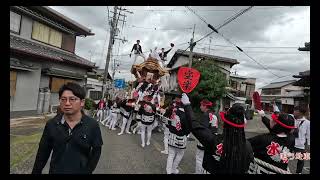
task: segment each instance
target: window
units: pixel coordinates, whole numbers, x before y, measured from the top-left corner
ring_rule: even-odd
[[[52,93],[56,93],[59,92],[59,88],[60,89],[62,85],[67,84],[69,82],[74,82],[74,80],[68,79],[59,78],[55,77],[51,77],[51,79],[50,88]]]
[[[94,100],[99,100],[102,96],[102,92],[100,91],[90,91],[90,98]]]
[[[51,28],[47,26],[36,21],[34,21],[33,26],[32,34],[32,38],[39,41],[55,46],[61,48],[62,40],[62,33]]]
[[[14,32],[19,34],[20,30],[21,15],[18,14],[14,12],[10,11],[10,31]]]
[[[10,71],[10,97],[14,96],[16,91],[16,86],[17,72],[15,71]]]
[[[54,46],[59,47],[61,48],[62,40],[62,34],[59,32],[53,29],[50,29],[50,31],[49,44],[50,44]]]

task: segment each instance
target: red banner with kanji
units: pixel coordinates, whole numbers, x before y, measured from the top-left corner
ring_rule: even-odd
[[[200,72],[197,70],[192,68],[184,67],[180,67],[178,71],[178,83],[182,91],[186,93],[190,93],[197,85],[199,81],[200,77]]]
[[[262,106],[260,96],[258,92],[256,90],[253,94],[253,101],[255,109],[260,110],[262,110]]]

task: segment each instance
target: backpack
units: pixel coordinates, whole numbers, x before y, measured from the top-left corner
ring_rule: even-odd
[[[295,138],[299,138],[299,129],[302,124],[303,124],[304,120],[302,121],[301,121],[298,127],[294,129],[293,134]]]

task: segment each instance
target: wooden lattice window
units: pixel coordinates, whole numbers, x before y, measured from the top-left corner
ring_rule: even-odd
[[[56,30],[36,21],[34,21],[33,24],[32,34],[32,38],[39,41],[55,46],[61,48],[62,42],[62,33]]]

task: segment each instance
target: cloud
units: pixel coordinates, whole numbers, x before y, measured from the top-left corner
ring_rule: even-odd
[[[310,7],[300,6],[296,7],[272,6],[258,6],[253,8],[219,30],[219,32],[241,48],[257,61],[279,76],[287,76],[283,78],[279,78],[263,68],[239,51],[219,35],[215,34],[211,34],[211,43],[209,36],[196,44],[195,52],[209,53],[209,43],[210,45],[210,54],[237,59],[241,63],[232,67],[232,71],[236,70],[238,74],[257,78],[256,86],[259,87],[275,79],[276,81],[292,77],[293,74],[297,74],[302,71],[310,69],[310,54],[307,52],[299,52],[296,48],[303,46],[305,42],[310,41]],[[194,35],[196,41],[211,31],[204,22],[199,19],[196,15],[182,6],[175,7],[167,6],[145,6],[141,7],[129,6],[126,9],[133,12],[133,14],[121,12],[126,15],[124,27],[120,20],[118,26],[120,33],[117,38],[124,38],[128,41],[123,43],[117,40],[113,46],[112,57],[109,67],[109,72],[112,73],[112,64],[114,59],[119,66],[120,74],[117,70],[114,77],[132,79],[130,71],[133,62],[133,58],[129,58],[129,54],[133,45],[137,39],[141,40],[142,49],[148,54],[150,49],[156,46],[160,49],[162,47],[168,48],[171,42],[177,45],[168,55],[169,60],[177,49],[186,49],[191,38],[193,25],[196,24],[195,34]],[[95,35],[83,38],[77,36],[76,54],[95,62],[99,67],[104,69],[109,39],[108,9],[113,12],[113,6],[106,7],[88,6],[54,6],[52,8],[85,26],[91,28]],[[229,6],[207,7],[199,6],[191,7],[194,11],[206,21],[216,27],[224,23],[227,19],[248,6],[239,6],[233,7]],[[244,47],[293,47],[291,48],[246,48]],[[230,47],[222,47],[217,45],[232,46]],[[110,18],[113,14],[109,12]]]

